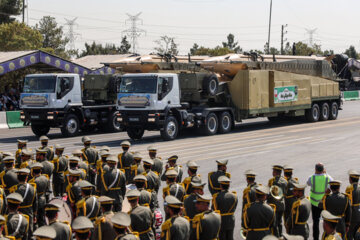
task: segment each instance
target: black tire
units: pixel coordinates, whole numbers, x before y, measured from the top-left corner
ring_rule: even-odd
[[[218,92],[219,85],[219,81],[216,75],[209,75],[208,77],[204,78],[202,85],[203,89],[204,92],[210,96],[215,96]]]
[[[219,128],[219,132],[223,134],[226,133],[230,132],[232,128],[233,122],[232,123],[232,118],[229,112],[223,112],[220,117]]]
[[[105,130],[108,132],[120,132],[121,130],[121,126],[119,122],[117,120],[117,115],[119,112],[117,111],[113,111],[115,112],[111,112],[109,115],[108,121]]]
[[[329,119],[330,109],[329,104],[325,102],[326,103],[322,103],[321,106],[321,110],[320,114],[321,112],[319,119],[321,121],[327,121]]]
[[[47,135],[50,129],[50,127],[45,125],[43,125],[31,124],[31,128],[33,133],[38,137],[40,137],[44,135]]]
[[[175,140],[179,132],[178,122],[176,118],[172,116],[168,116],[170,117],[167,117],[166,121],[165,121],[163,130],[160,131],[162,139],[166,141]]]
[[[338,116],[339,106],[338,108],[338,103],[336,102],[332,102],[331,105],[329,113],[329,120],[336,120]]]
[[[209,136],[210,135],[215,135],[217,133],[219,125],[219,123],[217,115],[214,113],[209,113],[207,117],[206,116],[206,121],[204,126],[203,127],[203,132],[204,134]]]
[[[142,138],[144,134],[144,129],[138,128],[128,128],[127,131],[128,136],[133,140],[138,140],[142,139]]]
[[[77,135],[79,131],[80,126],[78,118],[75,114],[68,114],[66,118],[65,119],[63,126],[61,128],[62,135],[66,137],[72,137]]]
[[[306,118],[308,122],[317,122],[319,120],[320,116],[320,108],[318,104],[316,103],[313,104],[311,109],[307,109],[305,115]]]

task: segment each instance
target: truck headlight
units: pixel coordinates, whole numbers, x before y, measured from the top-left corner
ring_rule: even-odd
[[[24,120],[25,118],[25,116],[24,115],[20,115],[20,119]]]
[[[148,118],[148,122],[155,122],[155,118]]]
[[[54,118],[55,117],[50,115],[48,116],[47,117],[48,120],[53,120]]]
[[[123,120],[123,118],[121,117],[117,117],[117,121],[120,122],[124,121]]]

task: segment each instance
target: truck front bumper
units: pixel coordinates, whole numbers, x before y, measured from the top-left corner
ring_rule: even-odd
[[[141,128],[147,130],[158,130],[163,126],[164,122],[164,114],[159,112],[151,111],[121,111],[118,115],[117,120],[124,128]]]
[[[41,109],[25,109],[21,111],[20,115],[20,119],[25,122],[35,123],[36,124],[44,124],[48,125],[52,127],[57,127],[62,121],[64,116],[64,112],[59,111],[55,109],[45,109],[47,110]]]

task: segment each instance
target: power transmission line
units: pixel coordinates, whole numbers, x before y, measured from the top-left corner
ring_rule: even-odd
[[[282,25],[281,28],[281,55],[285,54],[284,53],[284,48],[283,46],[285,41],[287,41],[287,39],[284,39],[284,37],[287,33],[288,32],[283,30],[285,30],[285,27],[286,29],[288,25],[286,24],[287,25]]]
[[[140,20],[139,16],[141,15],[141,12],[137,14],[133,16],[134,15],[126,14],[130,17],[129,18],[125,23],[127,23],[129,20],[131,23],[131,28],[122,31],[122,33],[128,35],[132,42],[132,45],[133,53],[136,53],[136,50],[137,38],[142,35],[141,34],[145,33],[146,35],[146,31],[142,29],[137,28],[137,22],[141,22],[141,24],[143,23],[141,18]]]
[[[311,47],[312,47],[314,43],[313,39],[314,40],[313,36],[314,34],[317,30],[317,28],[313,29],[305,29],[307,33],[308,35],[309,33],[309,43]]]
[[[71,20],[65,18],[66,23],[65,23],[69,28],[67,35],[67,36],[69,39],[69,49],[71,50],[75,50],[75,40],[78,35],[79,37],[79,34],[75,33],[74,30],[74,26],[77,25],[75,22],[77,19],[77,17]]]

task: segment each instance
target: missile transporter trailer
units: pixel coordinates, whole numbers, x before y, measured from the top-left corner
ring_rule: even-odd
[[[116,132],[121,130],[117,117],[118,112],[116,108],[117,89],[120,82],[120,76],[114,75],[86,75],[83,81],[78,74],[34,74],[26,76],[23,82],[23,90],[20,97],[21,117],[22,121],[30,123],[33,133],[37,136],[45,135],[49,132],[50,128],[60,128],[63,136],[69,137],[77,135],[80,130],[86,131],[96,128],[107,131]]]
[[[288,117],[304,116],[306,120],[311,122],[333,120],[337,118],[341,102],[341,97],[338,82],[326,79],[322,77],[272,70],[239,70],[231,81],[219,82],[217,74],[204,70],[199,72],[183,71],[159,71],[152,73],[144,73],[126,74],[122,76],[118,97],[118,109],[120,113],[119,120],[131,139],[141,139],[145,130],[160,130],[161,135],[164,140],[174,140],[182,129],[192,127],[199,129],[204,135],[213,135],[217,133],[227,133],[231,131],[236,122],[240,122],[245,119],[260,117],[267,117],[272,120]]]

